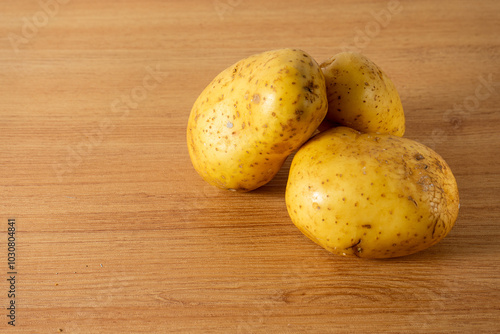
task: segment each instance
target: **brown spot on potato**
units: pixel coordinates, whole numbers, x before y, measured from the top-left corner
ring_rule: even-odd
[[[415,155],[415,158],[417,161],[425,159],[424,158],[424,156],[422,154],[418,153]]]

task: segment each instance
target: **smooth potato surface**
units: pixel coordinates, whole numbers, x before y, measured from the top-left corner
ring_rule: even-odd
[[[435,244],[445,237],[452,228],[457,218],[459,206],[458,188],[455,179],[448,165],[435,151],[415,141],[397,136],[378,134],[365,134],[346,127],[338,127],[324,132],[314,137],[296,153],[292,162],[286,192],[287,209],[294,224],[313,241],[335,254],[371,258],[385,258],[403,256],[423,250]]]
[[[269,182],[280,169],[287,156],[298,148],[310,137],[326,115],[327,109],[326,89],[323,75],[317,63],[306,52],[296,49],[281,49],[254,55],[240,61],[220,73],[203,91],[194,104],[188,121],[187,134],[187,143],[192,163],[198,173],[209,183],[224,189],[247,191],[255,189]]]
[[[363,132],[372,133],[384,133],[403,136],[405,129],[405,117],[400,97],[392,80],[373,62],[361,54],[352,52],[344,52],[334,56],[320,65],[325,77],[329,105],[327,119]]]

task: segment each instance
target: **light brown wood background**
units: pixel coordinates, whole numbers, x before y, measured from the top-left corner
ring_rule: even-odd
[[[2,0],[0,8],[0,283],[0,332],[11,333],[490,333],[500,331],[500,210],[499,206],[500,120],[500,1],[466,1],[258,1],[242,0],[178,1],[142,0],[100,1],[60,0],[26,1]],[[249,194],[223,192],[204,183],[191,166],[185,141],[187,118],[195,98],[218,72],[240,59],[254,53],[282,47],[300,47],[320,62],[344,49],[361,51],[384,69],[398,86],[407,116],[407,136],[431,146],[447,160],[458,181],[462,205],[456,226],[445,240],[425,252],[399,259],[376,261],[335,257],[306,239],[292,224],[285,209],[284,194],[289,160],[271,184]],[[7,325],[7,218],[16,218],[16,328]]]

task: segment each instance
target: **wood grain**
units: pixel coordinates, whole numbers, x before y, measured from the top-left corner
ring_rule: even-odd
[[[0,331],[7,333],[344,333],[492,333],[500,330],[500,208],[498,199],[500,151],[500,60],[500,2],[491,0],[471,1],[271,1],[227,0],[205,1],[95,1],[8,1],[0,2],[0,176],[0,224],[1,238]],[[284,191],[290,159],[271,183],[249,194],[223,192],[204,183],[191,166],[185,141],[187,118],[195,98],[217,73],[239,59],[257,52],[291,46],[304,49],[320,62],[345,48],[361,51],[387,71],[399,89],[407,117],[407,137],[421,141],[441,153],[455,173],[461,196],[461,210],[455,228],[441,243],[419,254],[386,261],[370,261],[333,256],[309,241],[292,224],[285,210]],[[16,218],[16,327],[8,326],[7,219]]]

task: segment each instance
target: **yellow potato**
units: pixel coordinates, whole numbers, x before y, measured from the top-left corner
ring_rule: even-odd
[[[223,71],[208,85],[195,102],[188,121],[187,142],[192,163],[197,172],[209,183],[224,189],[249,191],[268,183],[280,169],[287,156],[301,146],[312,134],[325,117],[327,110],[326,90],[323,75],[317,63],[306,52],[296,49],[281,49],[254,55],[240,61]]]
[[[354,52],[344,52],[334,56],[320,65],[325,77],[329,105],[327,119],[363,132],[374,133],[385,133],[403,137],[405,130],[405,118],[401,100],[393,82],[387,76],[377,65],[362,55]]]
[[[297,151],[292,162],[286,192],[286,205],[293,223],[309,238],[334,254],[372,258],[385,258],[403,256],[423,250],[435,244],[445,237],[452,228],[457,218],[459,207],[459,199],[456,181],[448,165],[437,153],[424,145],[412,140],[385,134],[365,134],[346,127],[338,127],[324,132],[314,137]]]

